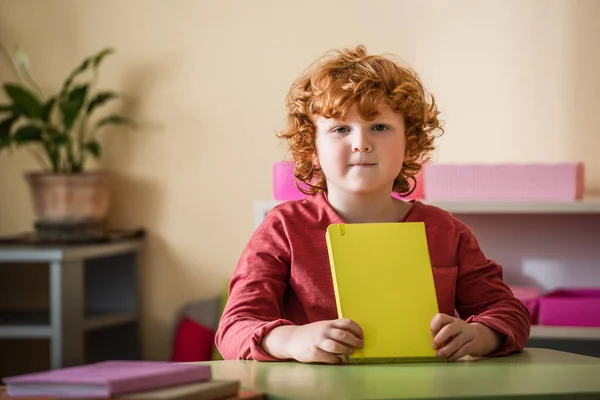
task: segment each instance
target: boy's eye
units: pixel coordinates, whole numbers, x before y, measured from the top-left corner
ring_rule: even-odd
[[[377,124],[372,127],[372,129],[375,131],[382,132],[388,130],[389,128],[385,125],[381,124]]]
[[[331,132],[343,134],[345,133],[348,133],[350,131],[348,127],[337,127]]]

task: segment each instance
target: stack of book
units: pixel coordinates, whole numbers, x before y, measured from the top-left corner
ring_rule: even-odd
[[[2,395],[3,399],[12,398],[19,400],[26,398],[78,398],[82,399],[93,398],[110,398],[116,400],[206,400],[229,399],[263,399],[261,392],[240,390],[240,382],[236,380],[216,380],[212,378],[211,366],[203,364],[181,364],[168,362],[146,361],[107,361],[96,363],[5,378],[6,391]]]

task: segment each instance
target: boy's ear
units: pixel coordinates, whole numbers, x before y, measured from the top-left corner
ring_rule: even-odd
[[[313,165],[316,169],[320,169],[320,165],[317,154],[316,153],[313,157]]]

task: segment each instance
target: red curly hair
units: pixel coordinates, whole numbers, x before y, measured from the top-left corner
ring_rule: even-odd
[[[289,140],[289,147],[294,159],[294,172],[298,188],[306,194],[313,194],[327,190],[325,177],[321,169],[315,167],[313,162],[316,154],[314,117],[319,115],[328,118],[344,118],[351,106],[356,103],[360,116],[366,120],[373,120],[385,104],[403,116],[406,124],[406,155],[401,172],[394,181],[393,191],[405,195],[412,193],[416,186],[415,176],[421,169],[423,163],[429,160],[429,154],[434,148],[433,144],[436,131],[443,135],[442,123],[437,117],[439,113],[433,96],[427,93],[417,74],[409,67],[403,66],[391,59],[380,55],[368,55],[365,46],[360,45],[353,49],[333,50],[325,54],[308,68],[291,86],[286,101],[288,116],[288,125],[277,137]],[[298,180],[308,185],[308,191],[304,190],[298,183]],[[409,179],[415,182],[411,189]]]

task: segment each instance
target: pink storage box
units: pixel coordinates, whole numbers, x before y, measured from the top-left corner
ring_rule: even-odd
[[[541,289],[537,287],[529,286],[511,286],[510,288],[516,298],[520,300],[525,306],[528,310],[530,314],[530,322],[537,325],[538,321],[539,299],[541,295]]]
[[[600,288],[592,289],[564,289],[551,292],[543,296],[539,300],[539,325],[566,326],[577,326],[600,327]]]
[[[584,188],[584,165],[580,163],[555,163],[553,164],[428,164],[424,170],[424,194],[426,199],[433,200],[534,200],[559,201],[569,201],[582,199]]]
[[[275,162],[273,165],[273,196],[275,200],[282,201],[302,199],[308,196],[301,192],[296,185],[294,177],[293,163],[289,162]],[[414,192],[408,196],[401,196],[395,193],[391,194],[396,198],[404,200],[417,199],[423,198],[423,186],[421,177],[417,174],[416,179],[418,180],[418,184]],[[299,182],[300,186],[308,190],[308,186],[302,182]]]

